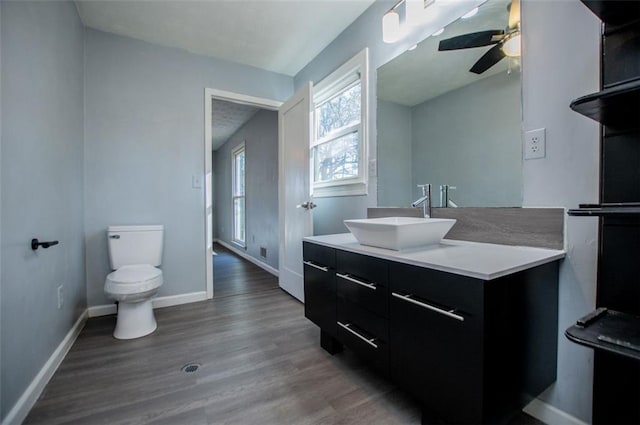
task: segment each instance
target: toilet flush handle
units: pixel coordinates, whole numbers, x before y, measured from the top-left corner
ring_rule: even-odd
[[[120,239],[120,235],[116,235],[118,234],[114,235],[110,235],[109,238],[114,239]]]

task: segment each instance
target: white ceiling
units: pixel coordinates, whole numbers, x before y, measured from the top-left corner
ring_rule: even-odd
[[[162,45],[182,48],[195,53],[224,59],[292,76],[296,74],[375,1],[373,0],[264,0],[154,1],[103,1],[76,1],[80,16],[85,26]]]
[[[239,128],[253,117],[259,111],[258,107],[214,99],[212,102],[212,150],[216,150],[224,144]]]
[[[505,58],[490,69],[479,75],[469,72],[474,63],[488,50],[493,46],[482,47],[459,50],[439,52],[438,45],[441,40],[463,34],[492,29],[504,29],[508,23],[508,15],[507,6],[511,0],[489,0],[481,6],[477,15],[468,19],[460,19],[447,26],[442,35],[429,37],[421,42],[415,50],[406,52],[377,69],[378,98],[407,106],[414,106],[445,93],[507,70],[510,59]]]

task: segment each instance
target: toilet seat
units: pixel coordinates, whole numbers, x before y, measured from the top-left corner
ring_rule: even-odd
[[[130,265],[124,266],[113,272],[107,276],[104,289],[106,293],[120,296],[125,295],[138,295],[152,291],[160,287],[163,282],[163,278],[161,270],[148,264],[140,264],[136,265]]]

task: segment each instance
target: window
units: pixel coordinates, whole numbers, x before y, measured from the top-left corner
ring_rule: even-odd
[[[367,171],[366,162],[368,157],[366,132],[367,120],[367,98],[368,50],[365,49],[320,82],[315,88],[314,101],[314,130],[311,145],[311,164],[312,192],[315,197],[330,196],[361,195],[367,193]]]
[[[246,246],[245,231],[245,146],[244,143],[233,149],[232,154],[232,193],[233,215],[233,236],[232,241],[244,247]]]

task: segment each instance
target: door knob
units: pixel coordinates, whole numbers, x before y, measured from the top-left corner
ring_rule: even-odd
[[[309,210],[314,208],[318,206],[317,205],[311,201],[307,201],[297,206],[297,208],[303,208]]]
[[[36,238],[35,238],[31,240],[31,247],[33,251],[37,250],[40,246],[46,249],[52,246],[59,244],[59,241],[51,241],[41,242]]]

